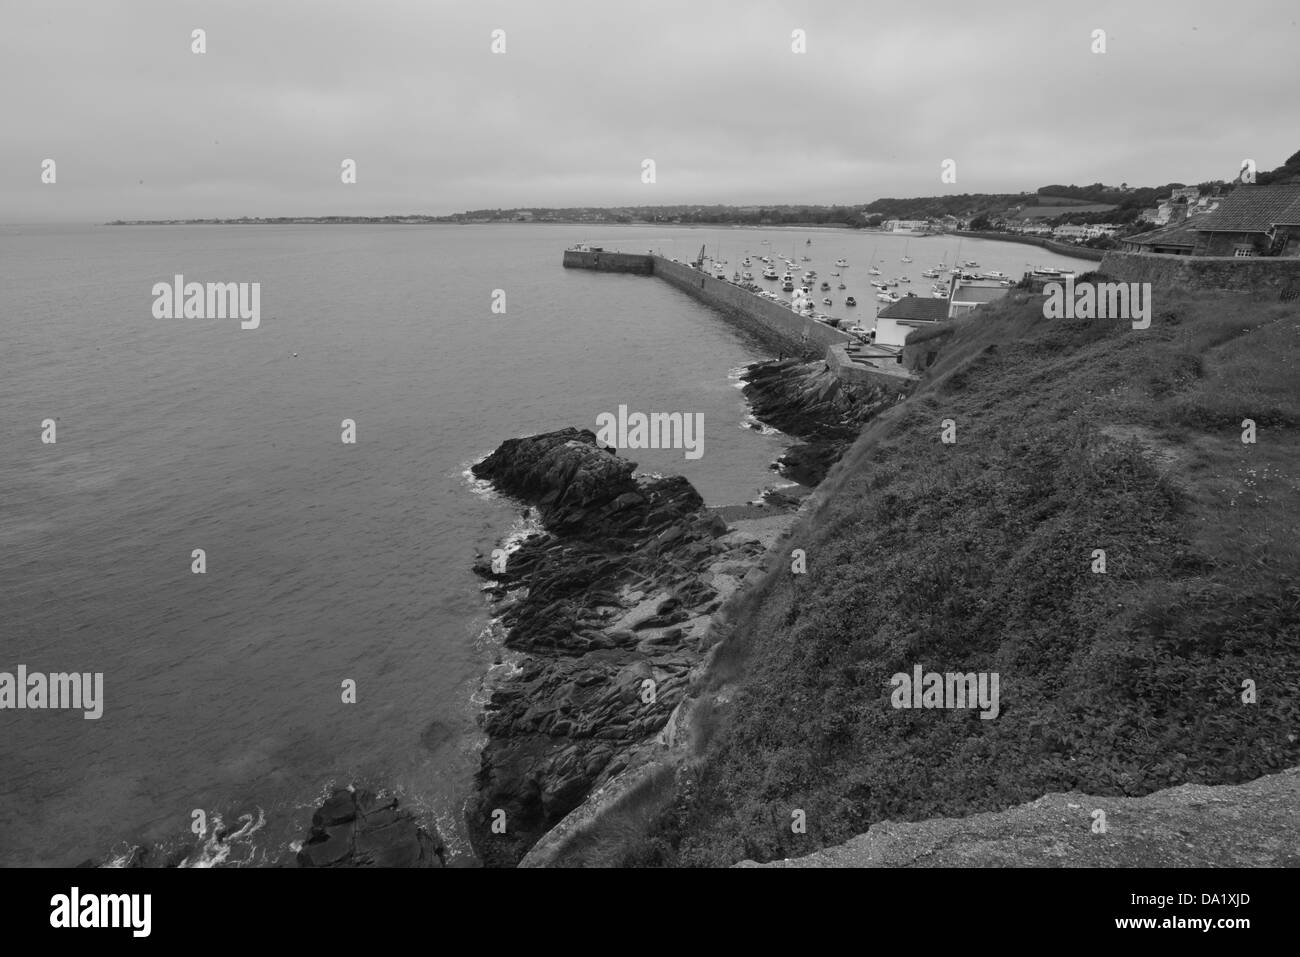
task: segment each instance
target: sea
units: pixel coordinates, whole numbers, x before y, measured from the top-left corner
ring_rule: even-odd
[[[562,269],[562,251],[577,242],[693,260],[702,246],[731,271],[762,272],[757,256],[785,256],[847,285],[823,311],[871,322],[877,306],[866,269],[874,260],[886,278],[907,273],[918,296],[929,292],[920,270],[961,257],[1018,278],[1028,265],[1092,266],[1027,245],[943,237],[908,237],[833,229],[519,224],[475,225],[0,225],[0,671],[103,673],[102,717],[88,720],[80,710],[0,710],[0,867],[67,866],[89,859],[123,862],[134,844],[191,852],[198,866],[253,866],[280,862],[305,838],[312,811],[334,788],[352,784],[386,790],[435,821],[455,863],[472,858],[460,815],[478,763],[481,684],[501,642],[470,564],[534,520],[526,508],[473,479],[467,469],[505,439],[570,426],[595,429],[598,414],[628,411],[702,413],[705,451],[697,459],[671,449],[626,451],[644,474],[685,474],[710,505],[743,504],[784,483],[771,466],[793,440],[755,422],[740,390],[740,370],[768,354],[706,306],[653,278]],[[260,283],[260,326],[244,329],[238,319],[156,318],[154,285],[184,282]]]

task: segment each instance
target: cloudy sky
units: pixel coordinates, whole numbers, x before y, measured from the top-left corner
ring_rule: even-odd
[[[1070,3],[1053,0],[809,0],[515,0],[355,0],[0,0],[0,222],[339,214],[446,213],[484,207],[706,203],[858,203],[879,197],[1030,190],[1051,183],[1156,184],[1232,177],[1244,157],[1269,170],[1300,148],[1300,5],[1293,0],[1128,0]],[[956,160],[957,184],[940,183],[941,163]],[[345,158],[357,163],[356,185],[340,182]],[[56,160],[56,184],[40,182],[44,159]],[[206,30],[206,53],[192,53],[192,30]],[[656,183],[640,181],[645,158],[656,161]],[[505,54],[490,52],[495,29],[505,30]],[[795,29],[806,31],[806,54],[791,51]],[[1106,30],[1106,53],[1091,52],[1097,29]]]

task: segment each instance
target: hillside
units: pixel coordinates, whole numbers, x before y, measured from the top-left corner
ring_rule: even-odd
[[[1184,785],[1138,798],[1099,797],[1075,792],[1049,795],[1021,807],[958,819],[946,818],[908,824],[878,823],[867,833],[840,845],[798,858],[760,865],[747,861],[735,866],[790,867],[1096,867],[1300,867],[1300,769],[1290,769],[1240,785]],[[1103,810],[1109,823],[1104,833],[1092,829],[1094,811]]]
[[[956,817],[1009,808],[1058,792],[1137,797],[1177,785],[1243,783],[1300,763],[1300,450],[1296,372],[1300,351],[1300,309],[1261,296],[1156,289],[1152,327],[1138,332],[1122,322],[1045,320],[1040,299],[1017,292],[982,315],[913,335],[939,354],[916,393],[872,422],[822,486],[822,504],[796,529],[791,546],[807,550],[806,576],[780,565],[758,588],[697,697],[705,702],[695,760],[679,771],[673,803],[625,847],[626,864],[717,865],[798,857],[864,833],[876,822]],[[998,673],[1001,710],[992,721],[975,711],[891,708],[890,675],[927,670]],[[1257,423],[1258,443],[1241,442],[1245,417]],[[957,424],[955,445],[939,441],[945,418]],[[1106,573],[1093,573],[1094,549],[1105,549]],[[792,812],[806,814],[806,833],[792,833]],[[1242,703],[1245,681],[1254,682],[1258,703]]]

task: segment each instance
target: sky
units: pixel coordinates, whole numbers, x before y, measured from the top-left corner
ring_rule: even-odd
[[[1031,190],[1052,183],[1153,185],[1232,178],[1245,158],[1271,170],[1300,148],[1300,4],[1293,0],[1128,0],[1081,3],[1023,0],[789,0],[530,0],[526,2],[381,0],[0,0],[0,223],[261,216],[444,214],[479,208],[687,204],[866,203],[875,198]],[[941,182],[944,160],[955,162],[956,183]],[[343,162],[356,163],[356,183],[343,183]],[[195,29],[205,30],[206,52],[193,52]],[[494,30],[504,31],[505,53],[492,52]],[[42,182],[45,160],[54,159],[54,183]],[[1105,52],[1094,52],[1096,30],[1105,30]],[[654,160],[654,182],[643,182],[646,159]]]

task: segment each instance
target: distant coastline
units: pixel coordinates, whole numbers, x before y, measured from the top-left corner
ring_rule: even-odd
[[[624,222],[575,219],[522,220],[488,219],[467,219],[455,217],[409,216],[378,216],[374,217],[324,216],[320,217],[285,217],[263,218],[245,217],[229,219],[114,220],[101,224],[107,226],[210,225],[522,225],[581,225],[595,227],[631,227],[664,226],[695,229],[722,228],[799,229],[835,229],[868,232],[887,232],[877,227],[853,226],[843,223],[787,223],[758,225],[740,222],[702,223],[676,223],[656,221],[642,221]]]

